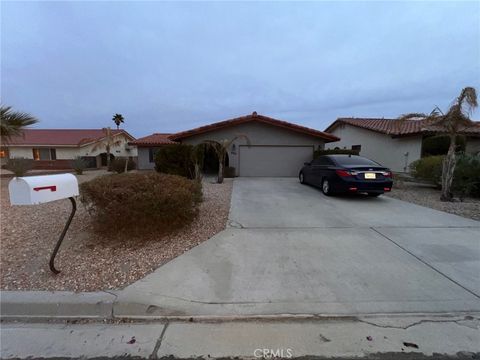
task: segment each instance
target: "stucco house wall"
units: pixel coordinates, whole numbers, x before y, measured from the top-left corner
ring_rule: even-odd
[[[466,147],[465,151],[468,153],[476,154],[480,153],[480,137],[467,137],[466,143]]]
[[[155,167],[155,163],[154,161],[150,162],[150,150],[151,148],[154,153],[160,148],[158,147],[138,147],[137,149],[138,155],[137,168],[141,170],[153,170]]]
[[[330,132],[342,140],[336,142],[327,144],[325,148],[332,149],[337,147],[342,149],[345,148],[350,149],[354,145],[361,145],[360,155],[369,158],[382,164],[397,172],[409,172],[408,165],[421,157],[422,136],[420,135],[393,138],[388,135],[368,130],[345,124],[341,124]]]
[[[87,166],[102,167],[101,153],[106,153],[106,140],[101,140],[84,146],[66,145],[9,145],[7,143],[8,151],[8,158],[20,158],[34,159],[33,149],[55,149],[55,160],[35,160],[33,164],[34,168],[43,169],[67,169],[71,167],[71,161],[77,157],[92,157],[93,163],[89,161]],[[137,155],[137,151],[136,147],[127,144],[133,139],[123,133],[114,134],[114,141],[118,143],[113,145],[110,150],[111,154],[116,157],[129,157],[136,159]],[[4,163],[7,159],[2,159]]]
[[[231,139],[239,134],[244,134],[248,136],[252,145],[289,146],[312,146],[312,158],[314,149],[323,149],[325,145],[324,140],[316,137],[281,128],[280,127],[259,122],[248,122],[227,127],[188,137],[182,140],[182,143],[195,145],[201,143],[206,140],[218,140]],[[237,176],[239,173],[239,161],[240,145],[245,145],[248,143],[243,139],[237,139],[231,146],[228,153],[229,159],[229,165],[235,167]],[[139,154],[139,162],[141,157],[145,157]]]
[[[106,151],[105,146],[106,142],[103,141],[81,147],[65,147],[53,145],[51,146],[9,146],[9,158],[15,158],[22,157],[24,158],[33,159],[33,148],[52,148],[56,149],[56,158],[59,160],[71,160],[78,156],[96,156]],[[127,141],[132,141],[123,134],[114,135],[114,141],[118,141],[118,144],[111,147],[111,155],[123,157],[128,156],[137,157],[137,148],[127,145]],[[126,151],[128,147],[131,151]]]

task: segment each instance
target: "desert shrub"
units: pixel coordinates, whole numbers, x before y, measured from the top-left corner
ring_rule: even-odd
[[[417,160],[413,162],[409,165],[412,175],[417,179],[425,180],[434,183],[437,187],[441,185],[442,166],[443,162],[444,156],[438,155],[436,156],[431,156],[422,158]]]
[[[123,157],[115,157],[110,163],[109,171],[113,171],[119,174],[125,172],[125,167],[127,159],[127,158]],[[128,171],[135,169],[136,165],[134,160],[128,157],[128,161],[127,170]]]
[[[195,158],[200,155],[197,154],[194,146],[185,144],[172,144],[159,148],[154,157],[155,163],[155,170],[162,173],[182,176],[191,179],[195,178]]]
[[[359,155],[359,150],[343,149],[328,149],[324,150],[318,150],[314,151],[314,155],[313,157],[314,159],[322,155],[340,154],[355,155]]]
[[[422,142],[422,152],[424,156],[445,155],[447,154],[450,144],[450,137],[447,135],[436,135],[438,136],[433,136],[425,138]],[[466,145],[466,141],[464,136],[456,136],[456,152],[464,152]]]
[[[454,174],[453,187],[453,191],[459,195],[462,198],[466,196],[480,197],[480,155],[464,154],[457,157],[457,161]]]
[[[139,233],[150,231],[166,231],[181,227],[191,222],[198,212],[198,206],[202,198],[201,182],[189,180],[183,177],[152,172],[153,173],[138,173],[116,174],[101,176],[80,185],[81,195],[81,200],[94,217],[97,230],[116,233],[120,232]]]
[[[79,175],[83,174],[83,172],[87,165],[85,161],[81,157],[77,157],[73,160],[71,165],[77,175]]]
[[[224,168],[224,177],[227,178],[234,178],[235,176],[235,167],[228,166]]]
[[[28,159],[21,157],[17,158],[13,158],[9,159],[8,160],[5,166],[6,169],[13,172],[16,177],[20,177],[24,176],[27,172],[33,168],[33,161],[32,159]]]

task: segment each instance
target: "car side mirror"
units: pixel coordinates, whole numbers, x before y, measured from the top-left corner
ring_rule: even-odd
[[[312,164],[309,162],[304,162],[305,167],[306,166],[310,166]]]

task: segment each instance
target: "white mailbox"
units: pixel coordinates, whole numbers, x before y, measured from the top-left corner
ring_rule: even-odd
[[[72,197],[79,195],[79,191],[77,178],[72,174],[57,174],[55,175],[34,176],[24,177],[17,177],[12,179],[9,184],[10,205],[31,205],[49,202]]]

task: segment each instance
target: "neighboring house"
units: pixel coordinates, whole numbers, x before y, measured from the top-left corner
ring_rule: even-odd
[[[251,143],[249,147],[244,139],[238,139],[230,147],[226,161],[226,165],[235,168],[236,176],[297,176],[304,162],[311,161],[313,157],[313,151],[317,149],[323,149],[326,143],[339,140],[336,136],[306,127],[260,115],[255,112],[253,114],[215,123],[170,135],[166,134],[154,134],[131,143],[138,146],[138,160],[139,168],[153,168],[153,154],[155,147],[166,145],[168,140],[193,145],[202,143],[206,140],[229,140],[239,134],[247,135]]]
[[[326,146],[331,149],[339,148],[354,149],[360,150],[361,155],[376,161],[398,172],[408,172],[410,163],[422,157],[422,141],[424,137],[433,135],[442,129],[428,125],[424,120],[411,120],[401,121],[397,119],[359,118],[339,118],[324,130],[340,138],[340,141]],[[473,153],[480,151],[480,123],[465,129],[460,132],[466,136],[466,151]]]
[[[136,146],[137,150],[138,157],[137,164],[138,169],[154,169],[155,166],[154,159],[155,152],[162,146],[177,143],[169,139],[170,134],[164,133],[154,133],[154,134],[129,142],[129,145]]]
[[[102,166],[106,166],[106,161],[107,157],[105,145],[105,132],[101,129],[24,129],[23,136],[13,137],[7,143],[2,145],[2,165],[6,158],[17,158],[22,157],[34,160],[34,169],[67,169],[71,168],[71,163],[74,158],[81,157],[85,160],[88,168],[97,168]],[[136,157],[136,149],[128,145],[128,142],[136,139],[124,130],[111,129],[113,140],[116,144],[110,148],[111,157]]]

